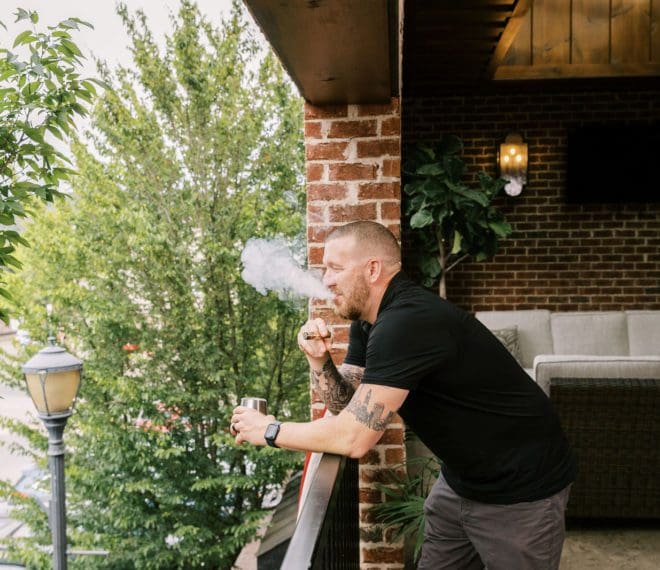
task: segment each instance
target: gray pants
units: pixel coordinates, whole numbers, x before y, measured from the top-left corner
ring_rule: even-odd
[[[442,569],[463,570],[556,570],[559,565],[565,534],[564,515],[571,485],[558,493],[543,500],[505,505],[486,504],[464,499],[453,493],[441,473],[425,502],[425,538],[418,570],[438,570]]]

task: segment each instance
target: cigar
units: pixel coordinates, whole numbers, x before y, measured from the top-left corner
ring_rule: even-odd
[[[318,333],[312,333],[304,331],[302,334],[304,340],[318,340],[331,338],[331,334],[329,333],[326,335],[321,335]]]

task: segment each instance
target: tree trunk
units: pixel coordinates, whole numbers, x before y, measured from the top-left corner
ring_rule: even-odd
[[[439,296],[444,299],[448,298],[447,297],[446,292],[446,279],[447,255],[445,249],[444,243],[439,233],[438,238],[439,253],[438,260],[441,270],[439,284]]]

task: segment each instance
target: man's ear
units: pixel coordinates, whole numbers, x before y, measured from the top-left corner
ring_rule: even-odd
[[[380,277],[382,273],[383,269],[383,264],[381,260],[377,258],[373,258],[368,261],[367,266],[368,274],[368,278],[371,283],[375,283]]]

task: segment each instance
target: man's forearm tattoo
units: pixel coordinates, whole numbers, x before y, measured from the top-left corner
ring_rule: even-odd
[[[361,380],[363,368],[346,365],[343,365],[340,372],[334,364],[331,358],[328,358],[320,371],[312,370],[312,378],[315,389],[323,399],[326,406],[333,414],[337,414],[348,404]]]
[[[376,431],[384,431],[388,423],[390,423],[394,415],[393,411],[389,412],[383,419],[383,414],[385,407],[383,403],[379,402],[374,402],[370,407],[370,401],[373,391],[369,388],[362,402],[359,397],[353,398],[346,409],[352,413],[359,422]]]

